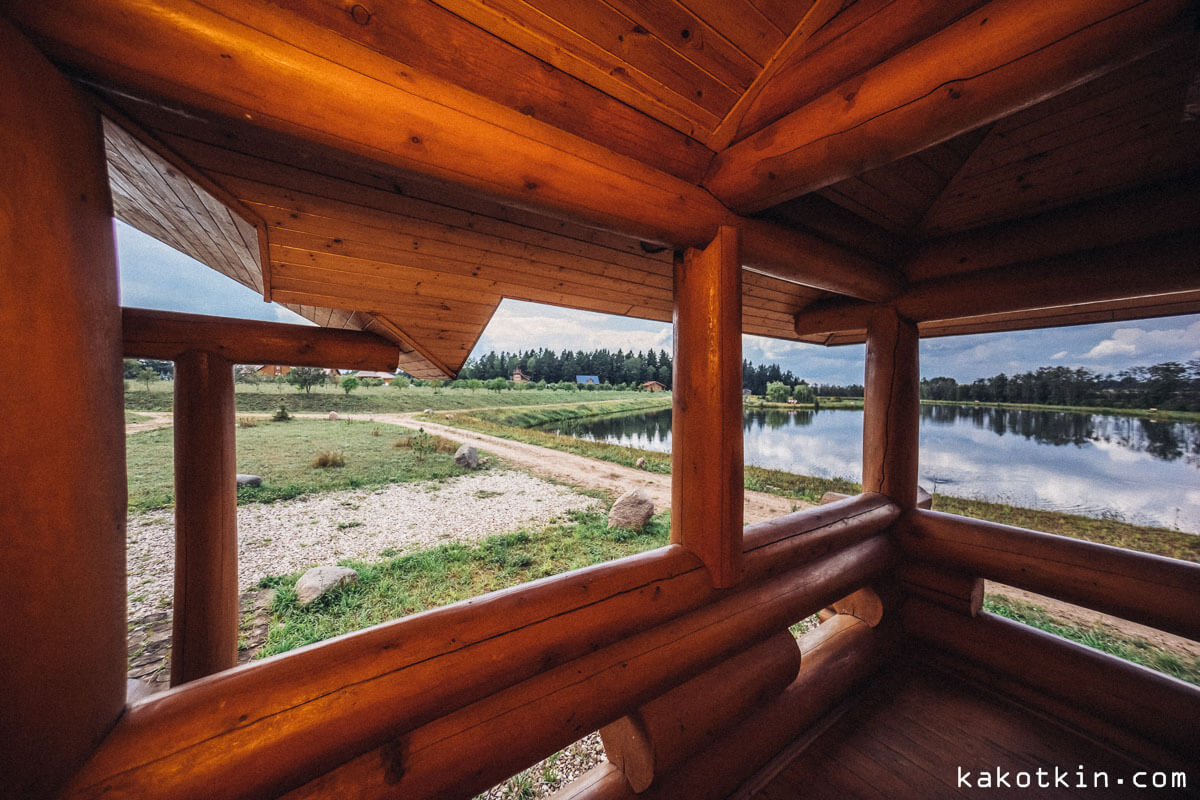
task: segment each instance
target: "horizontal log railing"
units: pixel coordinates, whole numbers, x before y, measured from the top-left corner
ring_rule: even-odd
[[[121,308],[125,357],[134,357],[173,360],[190,351],[203,351],[219,356],[234,364],[270,364],[378,371],[395,371],[400,357],[399,347],[395,343],[371,333],[313,326],[265,322],[134,308]]]
[[[917,558],[1080,605],[1189,638],[1200,640],[1200,565],[1080,540],[932,511],[917,510],[906,515],[899,526],[900,541],[905,551]]]
[[[351,778],[358,797],[402,792],[410,797],[471,795],[696,674],[874,579],[893,565],[897,551],[881,533],[899,517],[899,509],[883,496],[868,494],[745,529],[744,580],[736,590],[716,591],[697,558],[674,546],[496,592],[213,675],[131,707],[87,766],[71,781],[70,797],[272,797],[294,788],[303,797]]]
[[[973,619],[940,606],[911,598],[900,612],[906,632],[948,654],[982,665],[990,674],[1003,676],[1040,693],[1033,703],[1042,707],[1044,695],[1065,703],[1065,713],[1082,715],[1073,722],[1086,729],[1100,722],[1104,727],[1095,733],[1111,740],[1113,733],[1126,737],[1131,733],[1145,738],[1169,752],[1192,760],[1200,749],[1200,727],[1194,723],[1200,716],[1200,688],[1142,666],[986,612]]]
[[[849,615],[839,614],[800,637],[801,665],[794,681],[778,695],[735,724],[723,730],[713,743],[656,780],[648,790],[635,794],[622,770],[610,763],[598,766],[553,796],[554,800],[670,800],[720,800],[728,797],[757,773],[775,774],[770,765],[763,767],[763,759],[779,752],[778,760],[786,762],[795,756],[788,746],[819,722],[821,718],[881,666],[899,643],[900,627],[896,620],[874,627]]]

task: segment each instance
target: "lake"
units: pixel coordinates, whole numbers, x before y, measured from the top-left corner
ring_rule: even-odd
[[[922,405],[919,483],[929,490],[956,496],[1099,517],[1109,516],[1136,523],[1200,532],[1200,425],[1097,414],[940,405]],[[800,474],[861,480],[862,411],[748,410],[743,418],[745,463]],[[544,430],[650,450],[669,452],[671,439],[671,410],[567,421],[544,426]]]

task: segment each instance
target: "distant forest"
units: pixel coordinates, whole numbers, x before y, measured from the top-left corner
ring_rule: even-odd
[[[1039,368],[1035,371],[1010,376],[1003,374],[961,385],[954,378],[940,377],[921,380],[921,397],[925,400],[998,402],[1074,406],[1200,411],[1200,358],[1185,363],[1166,362],[1146,367],[1134,367],[1115,374],[1103,374],[1080,368],[1076,369],[1060,366]]]
[[[654,379],[669,388],[672,384],[672,357],[665,350],[631,351],[611,351],[604,349],[590,352],[565,350],[559,353],[546,349],[521,353],[493,352],[467,362],[460,373],[460,378],[488,380],[499,377],[510,378],[516,368],[533,381],[544,381],[548,384],[574,381],[577,375],[596,375],[602,385],[623,385],[636,386]],[[762,365],[743,360],[743,387],[756,395],[766,395],[767,383],[783,383],[791,387],[810,384],[787,369],[783,370],[777,365]],[[817,393],[823,396],[862,396],[862,385],[840,386],[822,386]]]
[[[967,384],[945,376],[921,380],[921,398],[926,400],[1028,403],[1033,404],[1200,411],[1200,358],[1186,363],[1169,362],[1124,370],[1114,375],[1060,366],[1048,367],[1010,376],[1003,373]],[[577,375],[596,375],[602,384],[635,386],[654,379],[671,388],[672,358],[665,350],[631,351],[603,349],[589,352],[540,350],[521,353],[491,352],[466,364],[459,376],[464,379],[510,378],[517,367],[533,381],[574,382]],[[743,363],[743,387],[755,395],[765,395],[768,383],[782,383],[788,386],[809,385],[819,397],[862,397],[863,385],[812,384],[777,365],[754,364],[746,359]]]

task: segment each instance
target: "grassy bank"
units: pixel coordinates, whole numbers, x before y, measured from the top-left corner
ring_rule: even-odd
[[[1036,605],[1012,599],[1002,595],[989,595],[984,606],[987,610],[1010,619],[1027,624],[1047,632],[1195,684],[1200,685],[1200,658],[1164,650],[1136,637],[1123,635],[1100,625],[1085,627],[1063,622]]]
[[[441,479],[466,472],[452,461],[456,444],[435,437],[415,438],[416,432],[392,426],[361,422],[294,419],[288,422],[246,421],[254,426],[237,428],[237,472],[261,475],[264,484],[257,488],[248,487],[238,490],[239,503],[275,501],[317,492],[405,482]],[[129,509],[132,514],[173,505],[173,430],[166,428],[127,437]],[[340,455],[344,466],[314,466],[322,456]]]
[[[922,405],[950,405],[980,408],[999,408],[1019,410],[1078,413],[1136,417],[1165,421],[1188,423],[1200,423],[1200,412],[1147,409],[1139,409],[1103,407],[1008,403],[990,403],[971,401],[921,400]]]
[[[671,394],[663,393],[644,394],[614,393],[605,393],[605,398],[592,401],[577,396],[575,403],[524,407],[496,408],[470,413],[472,419],[507,427],[528,428],[571,419],[631,413],[641,411],[658,411],[671,408]],[[612,399],[612,394],[621,395]]]
[[[543,528],[490,537],[476,546],[451,544],[373,564],[351,561],[342,562],[360,572],[358,581],[340,592],[321,598],[305,609],[297,604],[293,587],[298,574],[264,580],[263,585],[276,588],[274,619],[261,657],[268,656],[378,623],[496,590],[666,545],[670,533],[667,514],[656,515],[643,532],[607,528],[606,512],[575,512],[564,522]]]
[[[1135,525],[1111,519],[1100,519],[1056,512],[1022,508],[1004,504],[940,495],[934,497],[934,509],[973,518],[1007,524],[1200,563],[1200,536],[1162,528]],[[578,439],[573,437],[501,424],[493,420],[504,418],[503,414],[488,413],[487,418],[479,414],[459,414],[452,417],[451,424],[488,434],[633,467],[639,458],[645,458],[644,470],[670,475],[670,454]],[[862,487],[851,480],[798,475],[778,470],[747,466],[744,473],[745,488],[816,503],[826,491],[856,494]]]
[[[572,402],[645,398],[648,393],[593,390],[526,389],[497,391],[406,386],[402,388],[392,386],[360,387],[348,395],[341,389],[329,386],[313,388],[310,393],[299,392],[292,385],[278,384],[251,386],[238,383],[235,387],[235,403],[239,412],[274,412],[282,403],[291,412],[406,413],[425,409],[448,410],[501,406],[525,406],[563,404]],[[173,398],[173,383],[169,381],[153,381],[148,391],[142,383],[126,382],[125,407],[133,411],[171,411]]]
[[[748,410],[769,409],[794,410],[794,409],[811,410],[817,409],[824,410],[863,410],[863,398],[846,398],[822,397],[815,403],[779,403],[771,402],[755,397],[748,397],[743,399],[743,408]]]

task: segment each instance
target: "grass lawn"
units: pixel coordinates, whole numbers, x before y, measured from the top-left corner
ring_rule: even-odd
[[[239,503],[276,501],[310,493],[385,484],[440,479],[467,472],[452,461],[456,445],[448,441],[393,426],[366,422],[295,419],[287,422],[253,421],[253,427],[237,427],[237,471],[262,476],[263,486],[238,490]],[[127,460],[130,513],[137,513],[173,505],[173,431],[168,428],[127,436]],[[345,466],[320,468],[312,465],[321,453],[341,454]]]
[[[585,402],[649,397],[645,392],[605,390],[512,389],[499,391],[406,386],[402,388],[395,386],[361,387],[347,395],[343,390],[329,386],[313,388],[310,393],[299,392],[293,385],[269,383],[255,386],[235,384],[235,403],[239,412],[273,412],[283,403],[290,412],[313,412],[404,413],[426,409],[447,410],[501,406],[526,406]],[[149,390],[140,382],[126,381],[125,404],[129,410],[171,411],[173,399],[173,381],[152,381]],[[655,395],[666,398],[669,404],[669,394]]]
[[[1033,626],[1047,632],[1195,684],[1200,685],[1200,658],[1166,651],[1139,638],[1123,635],[1100,625],[1087,627],[1067,623],[1054,617],[1039,606],[1009,598],[1001,594],[987,596],[984,606],[986,610],[1007,618]]]
[[[542,528],[490,537],[476,546],[452,544],[371,564],[349,560],[342,563],[359,571],[359,580],[342,591],[319,599],[305,609],[298,605],[293,587],[300,574],[265,579],[262,585],[276,588],[275,615],[261,658],[338,635],[503,588],[663,546],[669,540],[669,515],[661,514],[652,519],[643,532],[607,528],[607,512],[574,512],[564,522]]]
[[[152,419],[150,415],[136,413],[128,410],[124,411],[125,419],[125,425],[148,421]]]

